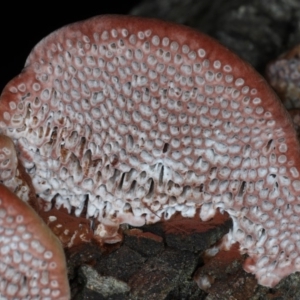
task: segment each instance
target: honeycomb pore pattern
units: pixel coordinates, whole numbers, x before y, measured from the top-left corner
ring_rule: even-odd
[[[195,216],[197,208],[201,207],[200,217],[205,221],[213,216],[217,208],[227,211],[235,221],[231,241],[238,241],[242,250],[250,256],[246,268],[256,274],[261,284],[273,286],[285,275],[300,269],[300,222],[299,217],[300,207],[299,148],[294,129],[283,107],[261,77],[249,66],[216,42],[202,34],[185,27],[156,20],[117,16],[102,16],[67,26],[53,33],[39,43],[28,57],[24,71],[6,86],[0,100],[0,126],[3,133],[14,139],[22,162],[32,178],[37,194],[48,202],[54,199],[70,211],[73,207],[78,216],[87,205],[87,217],[94,218],[102,222],[96,233],[103,237],[107,234],[105,227],[127,223],[138,226],[170,218],[176,211],[187,217]]]

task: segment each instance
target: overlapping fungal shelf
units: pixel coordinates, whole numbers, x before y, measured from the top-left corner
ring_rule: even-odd
[[[59,241],[36,214],[34,210],[21,200],[14,194],[1,184],[0,187],[0,299],[56,299],[65,300],[70,299],[67,276],[67,270],[63,251]]]
[[[121,16],[102,16],[64,27],[42,40],[34,49],[27,60],[25,70],[6,86],[0,101],[0,126],[3,133],[14,139],[21,160],[31,177],[38,196],[49,202],[54,198],[56,203],[79,215],[87,204],[87,217],[97,219],[101,223],[94,233],[105,239],[113,238],[110,229],[124,222],[136,226],[168,219],[177,211],[186,217],[194,216],[197,208],[201,207],[200,217],[204,220],[211,218],[218,208],[228,212],[233,220],[232,242],[239,241],[241,250],[249,255],[245,268],[255,274],[260,283],[272,287],[283,277],[300,269],[300,223],[299,216],[300,208],[299,147],[293,127],[284,109],[262,78],[245,63],[216,42],[192,29],[160,21]]]
[[[293,48],[287,52],[279,56],[276,60],[271,62],[267,67],[266,74],[267,79],[269,83],[279,95],[284,105],[287,109],[299,109],[300,107],[299,96],[300,92],[299,85],[299,80],[300,76],[299,71],[299,64],[300,46],[298,45]]]

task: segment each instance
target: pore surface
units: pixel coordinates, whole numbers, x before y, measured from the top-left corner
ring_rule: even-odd
[[[106,237],[106,227],[127,223],[137,226],[169,218],[178,210],[185,218],[194,216],[197,208],[201,207],[200,217],[205,221],[213,216],[217,208],[227,211],[235,221],[232,236],[251,257],[246,266],[248,270],[256,274],[261,284],[272,286],[286,275],[300,269],[299,198],[300,185],[298,156],[299,150],[295,133],[284,109],[259,75],[237,57],[211,39],[188,28],[155,20],[116,16],[98,17],[62,28],[41,41],[29,56],[24,71],[7,85],[1,97],[0,106],[1,131],[15,140],[22,162],[32,178],[37,194],[47,201],[54,199],[70,211],[73,206],[78,216],[87,205],[87,217],[97,218],[101,223],[96,234]]]

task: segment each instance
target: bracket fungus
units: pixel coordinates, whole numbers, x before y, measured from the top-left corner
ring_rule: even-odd
[[[267,80],[277,93],[281,99],[284,105],[288,109],[299,109],[300,107],[299,94],[300,96],[299,79],[299,68],[300,46],[298,45],[287,52],[282,54],[275,60],[270,63],[267,67],[266,72],[266,76]]]
[[[25,69],[5,87],[0,100],[0,131],[14,140],[19,158],[30,176],[37,195],[48,203],[55,199],[56,203],[79,216],[85,209],[87,218],[95,218],[99,223],[94,233],[107,242],[115,242],[118,238],[119,224],[126,223],[137,226],[169,219],[176,211],[186,217],[193,217],[199,207],[201,220],[209,220],[218,209],[229,213],[234,223],[229,239],[231,243],[239,242],[241,252],[249,254],[244,268],[255,274],[260,284],[273,287],[285,276],[300,269],[300,183],[299,146],[291,120],[277,97],[262,78],[246,63],[212,39],[190,28],[157,20],[125,16],[100,16],[64,27],[49,35],[36,46],[27,59]]]
[[[65,260],[64,253],[59,241],[30,206],[23,202],[14,194],[1,184],[0,189],[0,277],[0,299],[58,299],[65,300],[70,299],[66,265]]]
[[[6,136],[0,135],[0,177],[2,184],[0,184],[0,299],[41,299],[57,299],[66,300],[70,298],[69,291],[66,264],[63,250],[61,246],[60,242],[28,203],[35,207],[34,203],[30,200],[30,189],[23,177],[18,167],[18,160],[16,151],[12,140]]]

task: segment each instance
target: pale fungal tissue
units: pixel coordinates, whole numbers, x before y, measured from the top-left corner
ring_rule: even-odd
[[[193,217],[199,207],[202,221],[213,217],[217,209],[228,212],[234,224],[230,237],[230,243],[239,242],[241,252],[249,254],[245,269],[255,274],[260,284],[273,287],[283,277],[300,269],[300,207],[299,146],[292,123],[281,103],[265,82],[250,66],[212,39],[187,27],[156,20],[124,16],[100,16],[64,27],[45,38],[29,54],[24,71],[6,86],[0,100],[0,131],[14,140],[20,160],[31,177],[35,190],[39,197],[49,202],[56,198],[56,204],[66,208],[70,212],[73,208],[78,217],[86,207],[86,218],[96,218],[100,223],[94,233],[107,242],[115,242],[119,224],[127,223],[136,226],[170,219],[175,212],[179,212],[185,217]]]

